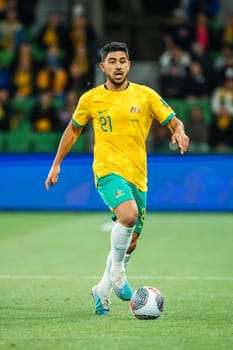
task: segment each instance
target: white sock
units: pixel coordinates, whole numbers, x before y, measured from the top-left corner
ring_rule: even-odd
[[[112,284],[110,276],[110,271],[112,263],[112,253],[111,250],[107,257],[106,261],[106,265],[104,273],[99,283],[98,284],[98,291],[101,299],[105,308],[108,308],[109,306],[110,297],[112,290]]]
[[[109,308],[110,297],[111,295],[112,289],[112,285],[110,273],[111,268],[112,264],[112,251],[110,251],[107,257],[106,261],[106,265],[104,273],[99,283],[98,284],[98,291],[101,299],[105,308]],[[125,254],[124,263],[124,269],[126,269],[128,265],[129,261],[131,257],[131,254]]]
[[[134,227],[130,228],[124,226],[118,222],[119,223],[116,223],[111,232],[111,244],[112,258],[112,262],[111,273],[115,275],[120,274],[124,269],[123,262],[132,237],[132,233],[134,229]]]
[[[126,252],[124,260],[124,268],[126,269],[128,265],[131,255],[132,254],[127,254]]]
[[[103,280],[108,279],[108,278],[110,275],[111,268],[112,264],[112,252],[110,251],[107,257],[106,261],[106,265],[104,273],[102,278],[100,282]],[[129,261],[131,257],[131,254],[127,254],[126,252],[124,259],[124,269],[126,269],[128,265]]]

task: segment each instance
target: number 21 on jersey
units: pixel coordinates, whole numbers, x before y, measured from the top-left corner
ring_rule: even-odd
[[[111,118],[110,116],[104,117],[106,116],[102,116],[99,118],[101,129],[104,132],[112,132],[112,123]]]

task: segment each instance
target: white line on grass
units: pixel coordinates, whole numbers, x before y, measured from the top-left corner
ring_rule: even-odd
[[[19,275],[7,274],[3,274],[1,275],[0,276],[0,280],[74,280],[81,279],[96,280],[100,279],[101,276],[93,275]],[[131,276],[129,274],[128,278],[132,280],[168,280],[195,280],[200,281],[198,280],[209,281],[233,281],[233,277],[229,276],[165,276],[157,276],[147,275]]]

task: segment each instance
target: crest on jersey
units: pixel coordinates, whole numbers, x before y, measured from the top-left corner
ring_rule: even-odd
[[[130,112],[133,113],[139,113],[140,111],[140,107],[136,106],[132,106],[130,109]]]

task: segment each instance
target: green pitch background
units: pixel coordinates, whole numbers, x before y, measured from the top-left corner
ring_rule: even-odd
[[[101,231],[101,225],[110,221],[110,214],[104,213],[0,213],[0,349],[45,350],[66,350],[73,349],[96,350],[100,349],[123,350],[147,349],[184,350],[198,350],[231,349],[233,342],[233,214],[194,214],[152,213],[148,214],[143,235],[140,239],[138,248],[128,266],[127,275],[134,289],[144,285],[152,285],[161,290],[165,298],[165,310],[161,317],[152,321],[139,321],[130,314],[128,302],[123,302],[112,295],[111,316],[95,316],[93,312],[94,304],[89,294],[91,288],[99,279],[102,273],[106,256],[109,248],[109,232]]]

